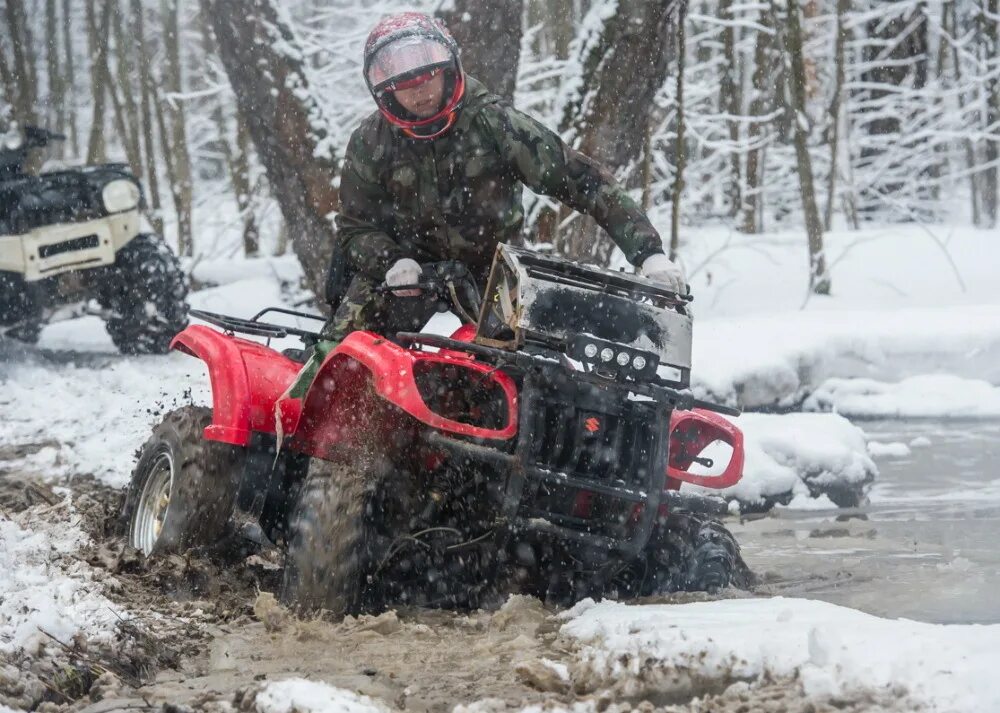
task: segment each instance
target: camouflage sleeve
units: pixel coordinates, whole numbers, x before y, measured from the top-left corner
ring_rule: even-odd
[[[355,131],[349,142],[341,174],[340,192],[341,208],[335,219],[338,241],[353,271],[359,272],[380,281],[392,263],[404,256],[399,246],[378,223],[379,206],[392,204],[384,186],[380,184],[376,171],[364,158],[371,155],[371,151],[365,151],[363,139],[359,131]]]
[[[488,114],[504,160],[526,185],[534,191],[557,199],[573,209],[591,216],[611,237],[631,264],[639,264],[649,255],[663,251],[661,238],[640,207],[627,193],[606,168],[564,143],[558,135],[524,113],[507,106],[495,105],[495,111]]]

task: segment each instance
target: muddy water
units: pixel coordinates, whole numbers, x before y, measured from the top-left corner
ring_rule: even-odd
[[[814,597],[884,616],[912,618],[936,623],[996,623],[1000,617],[1000,422],[966,421],[872,421],[859,424],[873,441],[885,443],[917,441],[908,457],[875,457],[881,473],[866,506],[852,511],[811,512],[778,510],[759,520],[731,525],[751,567],[773,579],[762,588],[764,593]]]

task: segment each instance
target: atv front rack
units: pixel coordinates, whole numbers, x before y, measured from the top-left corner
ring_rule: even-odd
[[[408,332],[399,332],[396,336],[399,343],[465,352],[474,355],[497,366],[501,370],[507,367],[523,370],[530,367],[552,367],[556,362],[551,357],[537,356],[521,351],[514,352],[488,346],[457,340],[442,336]],[[703,409],[734,417],[741,416],[741,410],[720,404],[695,398],[691,392],[670,387],[657,377],[656,381],[640,381],[618,382],[633,393],[659,400],[664,399],[668,400],[672,408],[682,410]],[[584,372],[574,372],[574,378],[605,386],[609,381],[598,376]]]
[[[227,332],[244,334],[263,337],[269,339],[278,339],[293,336],[299,337],[307,345],[314,344],[320,340],[320,333],[287,326],[258,321],[260,317],[271,312],[320,321],[325,321],[324,317],[294,310],[276,307],[270,307],[262,310],[249,319],[244,319],[207,311],[193,309],[189,310],[190,316],[220,327]]]

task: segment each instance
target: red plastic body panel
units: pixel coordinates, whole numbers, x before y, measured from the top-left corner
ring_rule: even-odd
[[[510,440],[517,432],[517,389],[509,376],[473,359],[469,354],[452,350],[430,353],[405,349],[371,332],[353,332],[323,362],[305,401],[283,397],[303,366],[262,344],[221,333],[205,326],[192,325],[177,335],[170,346],[201,359],[207,364],[213,391],[213,423],[206,430],[206,438],[242,446],[248,445],[252,431],[276,433],[275,412],[280,413],[282,434],[291,447],[324,457],[336,444],[367,441],[385,429],[388,417],[398,425],[400,411],[430,427],[452,433],[488,439]],[[486,374],[502,389],[508,401],[508,416],[503,429],[485,429],[443,417],[431,411],[421,398],[413,374],[413,364],[419,360],[454,364]],[[466,342],[473,335],[464,333],[462,328],[454,336]]]
[[[676,411],[672,414],[670,426],[670,459],[668,465],[668,489],[679,489],[682,482],[715,489],[722,489],[736,484],[742,477],[745,457],[743,435],[737,426],[719,414],[701,409],[696,409],[689,411]],[[716,441],[727,443],[732,449],[732,457],[725,471],[718,475],[696,475],[687,471],[698,455],[710,444]]]
[[[471,359],[468,354],[447,352],[429,353],[405,349],[371,332],[357,331],[347,336],[322,364],[296,423],[288,423],[288,433],[303,451],[322,456],[338,445],[351,446],[360,437],[370,441],[374,434],[371,429],[382,430],[387,415],[381,405],[374,405],[370,398],[372,393],[424,424],[450,433],[494,440],[508,440],[517,433],[517,389],[510,377],[488,365]],[[505,426],[501,429],[487,429],[445,418],[430,410],[421,398],[414,376],[414,366],[417,361],[456,364],[477,371],[498,384],[507,398],[508,412]]]
[[[293,381],[302,366],[274,350],[255,342],[223,334],[211,328],[200,325],[193,325],[186,328],[173,339],[171,348],[200,358],[208,367],[213,397],[213,423],[206,430],[206,438],[242,446],[248,445],[252,431],[274,432],[274,403]]]

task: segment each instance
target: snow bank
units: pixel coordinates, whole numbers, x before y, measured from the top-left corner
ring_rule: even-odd
[[[779,415],[746,413],[732,421],[743,431],[746,457],[744,475],[741,481],[731,488],[714,491],[684,484],[683,488],[709,493],[717,493],[740,502],[744,509],[791,501],[794,507],[812,507],[834,503],[843,506],[856,505],[865,487],[877,477],[877,467],[868,455],[868,445],[863,431],[838,414],[806,414],[796,413]],[[810,498],[820,498],[820,502],[810,502]]]
[[[907,378],[895,383],[888,383],[871,379],[854,379],[832,378],[822,383],[803,405],[807,410],[830,411],[853,417],[950,418],[1000,417],[1000,388],[982,380],[966,379],[947,374],[929,374]]]
[[[95,639],[105,633],[110,634],[119,617],[113,604],[97,592],[98,588],[85,564],[72,558],[72,553],[88,538],[75,524],[69,523],[61,528],[34,529],[0,514],[0,569],[4,574],[0,579],[0,653],[9,654],[19,649],[34,651],[39,644],[49,641],[46,633],[67,644],[79,631]]]
[[[389,709],[381,702],[325,683],[298,678],[294,678],[266,684],[257,694],[255,700],[255,709],[260,713],[387,713]]]
[[[704,397],[748,408],[796,405],[831,377],[864,377],[894,380],[939,370],[1000,382],[1000,304],[987,305],[881,311],[849,311],[799,312],[732,319],[704,320],[695,324],[692,377],[694,390]]]
[[[204,285],[224,285],[253,278],[268,278],[277,282],[288,283],[297,283],[303,276],[301,265],[294,253],[278,257],[248,258],[244,257],[220,258],[200,261],[193,265],[191,272],[192,279]]]
[[[82,364],[53,364],[40,359],[11,365],[0,373],[3,387],[0,391],[0,445],[22,447],[24,468],[47,478],[90,473],[114,486],[123,486],[128,482],[137,450],[146,441],[152,427],[166,412],[190,402],[210,404],[208,374],[199,360],[178,353],[163,357],[141,357],[133,358],[101,357]]]
[[[566,620],[560,634],[579,647],[570,669],[575,685],[592,691],[609,686],[622,695],[647,695],[651,692],[684,694],[700,690],[719,690],[738,680],[757,682],[769,677],[797,677],[807,697],[829,697],[867,690],[909,699],[932,710],[1000,710],[1000,682],[994,674],[1000,661],[1000,625],[935,625],[905,620],[889,620],[820,601],[778,598],[744,599],[669,605],[630,606],[611,602],[595,604],[589,599],[563,615]]]

